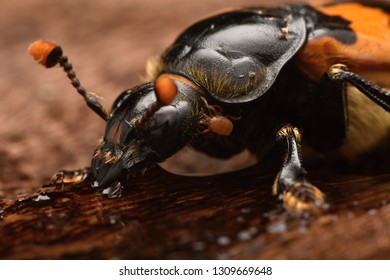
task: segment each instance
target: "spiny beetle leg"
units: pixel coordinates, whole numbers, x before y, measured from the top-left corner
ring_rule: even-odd
[[[84,181],[93,174],[90,168],[82,168],[84,169],[72,170],[61,170],[54,174],[51,178],[49,182],[42,187],[59,186],[63,187],[64,185],[80,183]]]
[[[331,66],[327,72],[328,76],[333,80],[340,80],[344,82],[348,82],[354,86],[373,101],[384,109],[388,112],[390,112],[390,93],[383,89],[377,86],[372,84],[360,76],[352,72],[350,72],[346,66],[342,64],[336,64]]]
[[[285,207],[290,214],[294,216],[300,216],[308,214],[319,214],[327,208],[327,204],[325,202],[325,195],[316,187],[306,179],[306,172],[302,165],[301,146],[300,148],[301,135],[298,129],[289,125],[286,125],[279,130],[277,135],[278,139],[285,139],[287,144],[287,150],[284,163],[275,180],[273,187],[273,195],[281,194]]]

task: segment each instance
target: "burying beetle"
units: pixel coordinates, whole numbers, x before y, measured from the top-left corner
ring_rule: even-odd
[[[123,186],[127,185],[127,175],[137,173],[168,158],[187,145],[214,157],[228,158],[248,149],[261,161],[275,147],[275,138],[283,139],[287,142],[284,162],[272,188],[273,194],[281,196],[288,212],[294,215],[309,213],[319,214],[326,208],[325,195],[306,179],[306,172],[302,165],[301,142],[325,156],[331,152],[352,161],[362,153],[369,151],[382,141],[387,141],[390,127],[390,96],[388,92],[370,83],[361,76],[370,75],[377,82],[388,86],[390,81],[377,79],[377,73],[387,74],[390,69],[390,35],[389,16],[390,4],[368,5],[352,2],[314,8],[308,5],[286,5],[274,7],[253,7],[234,10],[210,17],[194,24],[184,31],[149,70],[149,82],[125,91],[115,101],[109,114],[103,108],[96,97],[82,87],[60,47],[46,41],[37,41],[30,46],[29,52],[47,68],[60,63],[76,89],[84,98],[89,107],[107,122],[105,134],[94,154],[91,168],[75,172],[61,172],[54,176],[53,183],[71,183],[93,176],[93,187],[104,189],[103,193],[111,197],[118,197]]]

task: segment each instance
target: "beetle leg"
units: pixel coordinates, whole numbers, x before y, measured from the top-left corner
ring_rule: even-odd
[[[63,187],[63,185],[80,183],[84,181],[93,174],[90,168],[82,168],[84,169],[72,170],[61,170],[55,173],[51,178],[49,182],[42,187],[59,186]]]
[[[279,130],[277,135],[278,139],[286,139],[287,147],[286,156],[282,167],[275,180],[273,187],[273,195],[281,194],[285,207],[289,213],[295,216],[300,216],[307,213],[310,214],[318,214],[325,210],[327,206],[325,202],[325,196],[319,189],[309,182],[306,178],[307,173],[303,167],[302,162],[301,149],[300,145],[301,135],[298,129],[288,125],[286,125]]]
[[[331,66],[327,72],[328,76],[333,80],[340,80],[344,82],[348,82],[354,86],[373,101],[387,111],[390,112],[390,93],[379,87],[372,84],[358,75],[352,72],[348,71],[348,69],[345,65],[341,64],[336,64]]]

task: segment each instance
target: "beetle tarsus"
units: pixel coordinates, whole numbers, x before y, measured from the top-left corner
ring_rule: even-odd
[[[342,80],[343,82],[347,82],[351,84],[361,91],[364,94],[377,104],[390,113],[390,93],[383,89],[377,86],[372,84],[360,76],[348,70],[346,66],[342,64],[336,64],[331,66],[327,72],[329,76],[332,80]]]
[[[82,168],[84,169],[72,170],[61,170],[55,173],[51,178],[47,184],[43,185],[43,187],[61,186],[62,188],[66,185],[79,183],[83,182],[89,178],[90,176],[91,178],[92,173],[90,168]]]
[[[121,183],[119,181],[116,185],[105,188],[102,193],[105,195],[107,195],[108,198],[120,198],[122,193],[122,189],[123,187]]]
[[[309,182],[306,178],[307,173],[304,168],[303,169],[300,142],[301,136],[299,130],[289,125],[288,125],[281,128],[278,132],[278,139],[286,139],[287,145],[287,152],[283,166],[276,179],[273,188],[273,194],[280,194],[284,203],[285,207],[290,214],[294,216],[300,216],[308,214],[319,214],[324,211],[327,207],[324,194],[319,189]]]

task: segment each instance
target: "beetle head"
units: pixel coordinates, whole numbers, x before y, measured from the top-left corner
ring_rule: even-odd
[[[85,90],[78,79],[67,57],[63,55],[62,48],[47,40],[38,40],[30,45],[29,52],[38,62],[48,68],[59,64],[67,74],[73,85],[89,107],[107,122],[105,135],[96,149],[92,162],[92,169],[94,178],[93,187],[106,188],[104,192],[111,196],[117,196],[120,192],[122,182],[126,174],[134,174],[162,161],[175,153],[199,133],[205,130],[205,126],[215,127],[215,124],[211,125],[206,111],[210,111],[206,100],[201,97],[204,93],[200,88],[188,79],[174,74],[163,74],[157,78],[155,83],[148,83],[122,93],[114,103],[109,116],[96,95]],[[218,132],[222,126],[218,125]],[[223,129],[224,134],[227,130]]]
[[[123,93],[114,104],[108,120],[105,135],[97,147],[92,162],[92,167],[95,180],[93,184],[94,187],[111,188],[120,187],[121,182],[127,174],[134,174],[162,161],[177,152],[199,132],[201,124],[200,119],[204,112],[204,104],[195,86],[175,79],[170,82],[164,81],[169,85],[159,87],[162,82],[148,83]],[[173,97],[159,96],[168,86],[168,95],[172,90],[176,91]]]

